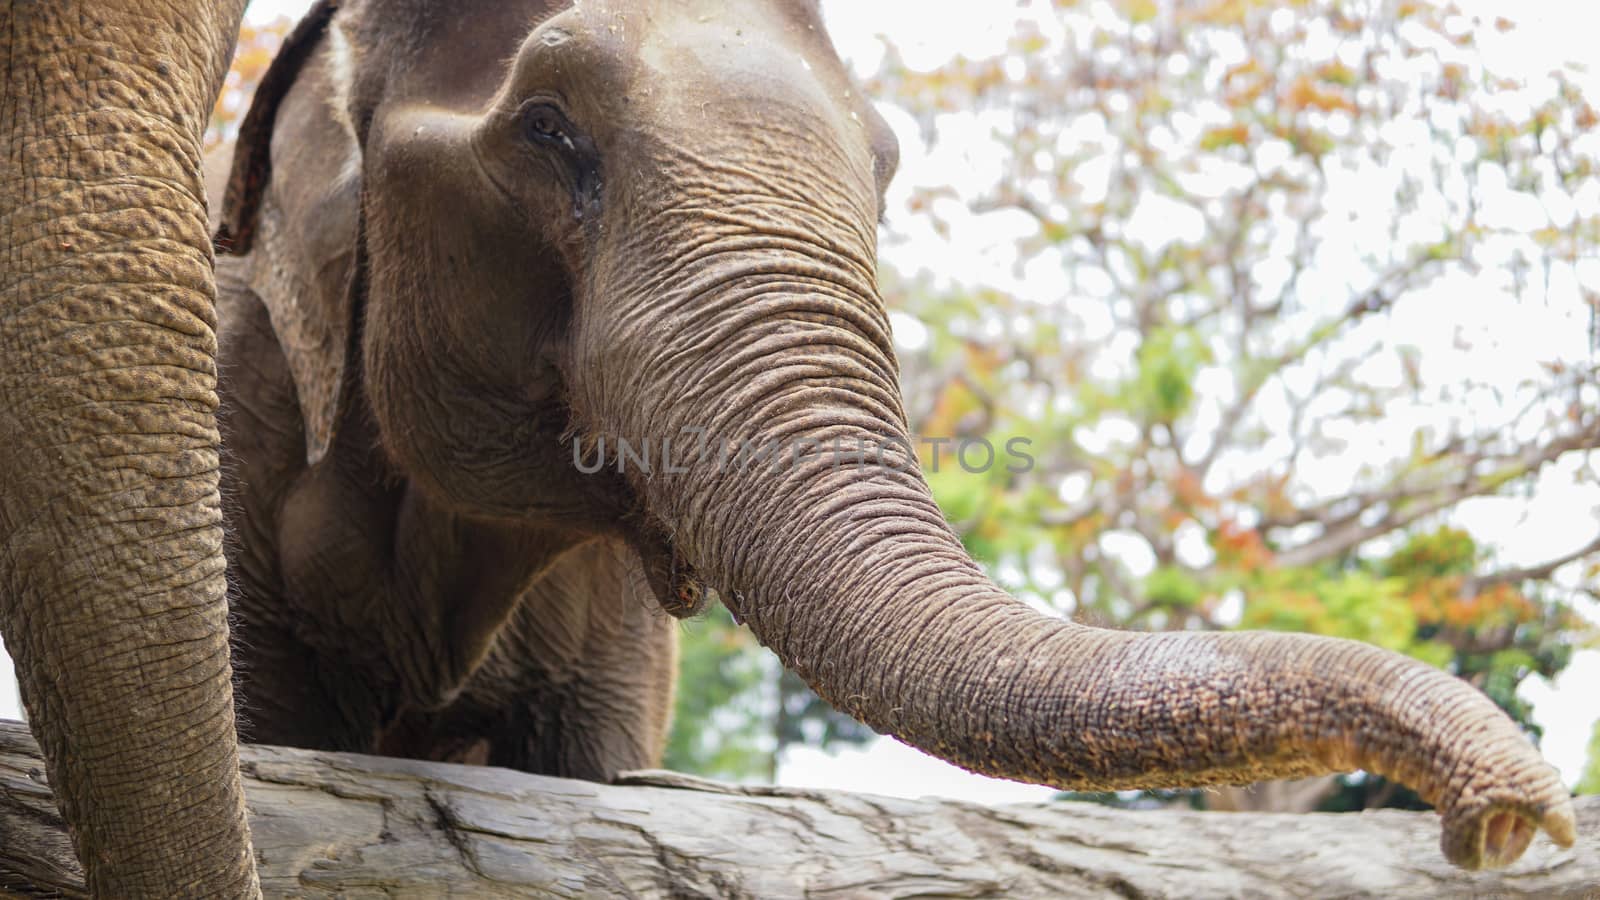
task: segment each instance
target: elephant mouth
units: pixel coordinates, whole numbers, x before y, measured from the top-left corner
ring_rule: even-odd
[[[718,591],[709,585],[669,537],[657,529],[652,528],[636,536],[632,542],[642,564],[645,577],[661,609],[675,618],[686,619],[700,614],[708,604],[719,600]]]

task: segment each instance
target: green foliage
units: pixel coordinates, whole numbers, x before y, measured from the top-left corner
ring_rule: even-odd
[[[1597,721],[1587,747],[1587,758],[1584,770],[1575,788],[1576,793],[1583,795],[1589,795],[1600,794],[1600,721]]]
[[[1195,330],[1167,326],[1156,330],[1141,342],[1137,355],[1138,372],[1131,394],[1125,398],[1125,404],[1142,415],[1145,420],[1165,424],[1174,422],[1188,411],[1194,397],[1193,384],[1202,367],[1214,360],[1201,336]]]
[[[680,636],[679,680],[672,728],[663,764],[671,769],[720,779],[739,781],[770,781],[775,775],[777,757],[784,747],[795,744],[826,747],[838,744],[859,744],[873,737],[870,729],[833,710],[791,673],[782,670],[771,653],[760,647],[748,630],[736,624],[727,610],[717,603],[702,616],[686,623]]]
[[[1269,568],[1244,581],[1250,598],[1241,627],[1312,632],[1361,640],[1404,653],[1472,681],[1532,734],[1540,733],[1527,703],[1517,696],[1517,688],[1530,674],[1552,677],[1567,665],[1584,622],[1561,600],[1536,601],[1505,584],[1467,595],[1462,584],[1484,554],[1469,533],[1450,527],[1412,533],[1396,551],[1372,561],[1352,559],[1337,568]]]
[[[1192,608],[1198,605],[1207,595],[1206,585],[1196,578],[1194,574],[1178,566],[1164,566],[1157,569],[1144,581],[1144,593],[1151,603],[1161,606],[1184,609]]]
[[[838,712],[818,696],[793,672],[783,670],[778,681],[777,717],[774,729],[779,749],[794,745],[803,745],[824,748],[833,746],[863,744],[877,735],[873,730],[850,717]]]
[[[1469,575],[1479,559],[1480,551],[1471,535],[1461,529],[1442,527],[1432,531],[1412,534],[1401,548],[1384,560],[1380,569],[1389,575],[1416,580],[1420,578]]]
[[[679,678],[672,728],[663,764],[674,770],[730,780],[746,780],[770,777],[775,743],[770,724],[770,700],[762,695],[774,676],[772,659],[756,643],[751,635],[733,622],[730,614],[718,603],[704,615],[685,624],[680,636]]]
[[[1438,651],[1416,646],[1416,616],[1403,595],[1403,583],[1396,579],[1380,578],[1361,569],[1330,573],[1308,568],[1271,568],[1252,580],[1249,601],[1241,628],[1310,632],[1359,640],[1400,652],[1417,651],[1412,655],[1437,655]]]
[[[1352,812],[1375,808],[1384,808],[1421,811],[1433,808],[1414,791],[1388,779],[1368,773],[1359,773],[1340,777],[1336,790],[1318,805],[1317,812]]]

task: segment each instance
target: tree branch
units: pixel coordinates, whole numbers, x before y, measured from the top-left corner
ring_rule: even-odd
[[[1475,596],[1490,587],[1503,584],[1512,585],[1531,580],[1544,580],[1550,578],[1556,570],[1567,564],[1595,554],[1600,554],[1600,534],[1594,540],[1571,552],[1536,565],[1508,569],[1469,578],[1463,584],[1462,591],[1464,596]]]
[[[1319,537],[1276,554],[1276,563],[1283,566],[1301,566],[1340,556],[1363,543],[1411,524],[1425,517],[1449,508],[1465,499],[1494,492],[1503,486],[1505,479],[1499,474],[1483,476],[1469,470],[1459,481],[1420,491],[1397,487],[1381,493],[1364,495],[1366,500],[1349,513],[1332,520],[1324,519],[1324,532]],[[1516,477],[1526,477],[1570,452],[1591,449],[1600,438],[1600,420],[1589,427],[1541,446],[1529,448],[1511,458],[1476,458],[1472,463],[1493,462],[1521,468]],[[1379,504],[1387,508],[1376,521],[1363,525],[1360,521],[1361,512]],[[1336,499],[1323,507],[1328,515],[1341,503]],[[1263,524],[1263,529],[1283,526],[1282,521]]]
[[[1249,383],[1240,386],[1239,396],[1222,414],[1213,442],[1201,459],[1195,463],[1195,469],[1203,480],[1229,445],[1236,431],[1262,389],[1287,367],[1303,360],[1313,350],[1323,345],[1352,325],[1372,315],[1390,309],[1403,295],[1412,278],[1430,261],[1424,258],[1412,261],[1402,268],[1381,277],[1375,285],[1349,302],[1342,314],[1313,331],[1309,337],[1266,361]]]

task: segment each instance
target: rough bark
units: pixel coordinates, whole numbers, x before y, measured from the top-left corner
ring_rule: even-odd
[[[901,897],[909,896],[1118,898],[1299,897],[1600,897],[1600,797],[1579,802],[1580,843],[1565,852],[1542,838],[1507,871],[1474,874],[1451,868],[1439,854],[1436,815],[1398,812],[1310,815],[1119,811],[1082,803],[1027,804],[995,809],[951,801],[891,799],[843,793],[727,786],[665,773],[640,773],[613,787],[523,774],[506,770],[247,746],[243,767],[263,887],[268,896],[325,897]],[[34,743],[20,724],[0,723],[0,891],[81,896],[81,878],[43,777]]]

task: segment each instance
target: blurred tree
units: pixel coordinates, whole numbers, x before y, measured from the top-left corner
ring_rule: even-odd
[[[733,780],[775,780],[782,749],[795,743],[819,747],[862,743],[874,737],[872,730],[835,710],[814,694],[798,677],[789,672],[719,605],[685,625],[681,634],[679,676],[673,729],[663,764],[674,770]]]
[[[906,155],[1000,161],[978,185],[914,185],[903,220],[891,212],[884,251],[888,300],[927,339],[901,355],[914,424],[922,434],[991,441],[1029,436],[1038,465],[1029,473],[973,477],[931,451],[923,453],[942,505],[972,551],[1013,590],[1091,623],[1149,628],[1278,628],[1359,638],[1427,660],[1471,680],[1537,735],[1516,687],[1530,674],[1555,675],[1594,630],[1570,606],[1577,589],[1552,583],[1557,570],[1600,558],[1600,531],[1534,566],[1498,567],[1473,534],[1452,525],[1451,511],[1473,497],[1523,495],[1553,465],[1592,486],[1600,426],[1594,327],[1600,310],[1600,148],[1596,111],[1561,69],[1540,83],[1517,83],[1490,69],[1474,43],[1485,28],[1449,4],[1133,0],[1029,7],[1005,53],[922,72],[907,68],[891,45],[873,90],[915,117],[924,144]],[[1376,778],[1357,777],[1206,795],[1214,807],[1311,809],[1418,802]],[[987,248],[1011,269],[975,285],[894,262],[931,227],[954,256],[985,232],[1014,236],[1009,247]],[[1494,316],[1524,316],[1524,303],[1579,327],[1552,334],[1534,364],[1497,350]]]
[[[256,85],[265,73],[284,38],[293,27],[295,21],[285,16],[279,16],[261,24],[248,18],[242,23],[232,65],[214,106],[211,121],[205,137],[204,149],[208,152],[221,143],[232,138],[249,107]]]
[[[1583,773],[1575,787],[1575,792],[1581,795],[1586,794],[1600,794],[1600,721],[1597,721],[1588,744],[1586,765]]]
[[[704,616],[686,623],[681,633],[678,689],[675,700],[674,725],[663,764],[670,769],[726,779],[739,780],[771,776],[775,739],[771,723],[777,706],[771,694],[778,667],[768,654],[762,653],[748,630],[738,627],[721,605],[711,608]]]

